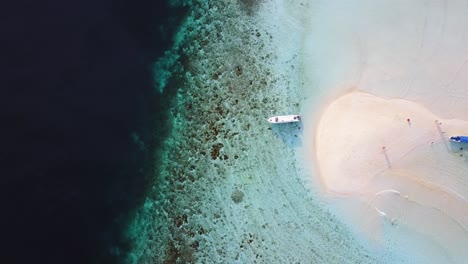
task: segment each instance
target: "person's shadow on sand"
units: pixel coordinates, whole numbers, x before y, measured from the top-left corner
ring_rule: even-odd
[[[276,137],[284,141],[289,148],[294,148],[301,147],[302,145],[302,141],[303,127],[302,121],[297,122],[278,124],[272,124],[271,128]]]
[[[462,158],[464,162],[468,162],[468,143],[461,142],[457,142],[449,141],[451,143],[449,144],[450,148],[449,148],[451,152],[460,156],[460,158]]]

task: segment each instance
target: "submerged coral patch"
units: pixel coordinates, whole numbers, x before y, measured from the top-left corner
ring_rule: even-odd
[[[231,194],[231,198],[233,202],[237,204],[243,201],[244,195],[245,194],[241,191],[237,189]]]
[[[265,13],[260,17],[254,14],[245,15],[245,3],[261,10],[260,1],[244,1],[228,0],[218,1],[190,0],[193,4],[191,13],[182,27],[177,41],[168,58],[180,58],[173,64],[167,64],[167,72],[173,73],[178,90],[175,99],[171,101],[170,122],[173,126],[163,148],[161,169],[155,173],[152,191],[148,198],[152,206],[141,209],[137,214],[132,234],[136,239],[132,263],[233,263],[295,263],[299,262],[324,263],[376,263],[350,235],[334,229],[339,223],[325,213],[319,204],[311,198],[299,179],[295,150],[279,136],[288,136],[289,129],[281,128],[273,132],[267,118],[277,113],[290,112],[296,113],[300,110],[297,90],[300,85],[299,71],[292,70],[301,63],[293,58],[301,57],[285,53],[273,42],[279,32],[288,32],[288,28],[279,28],[268,23],[280,23],[281,19],[271,20],[276,14]],[[287,21],[294,22],[295,16],[290,16]],[[287,53],[294,53],[296,49],[287,49]],[[253,234],[247,238],[238,234]]]
[[[221,148],[223,147],[223,144],[221,143],[217,143],[212,146],[211,153],[211,157],[214,161],[215,160],[219,157]]]

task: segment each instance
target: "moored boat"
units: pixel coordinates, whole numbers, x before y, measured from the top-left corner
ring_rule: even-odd
[[[450,139],[451,141],[456,142],[464,143],[468,143],[468,136],[452,136]]]
[[[268,121],[269,122],[273,124],[285,123],[298,122],[300,121],[300,115],[286,115],[282,116],[274,116],[269,118]]]

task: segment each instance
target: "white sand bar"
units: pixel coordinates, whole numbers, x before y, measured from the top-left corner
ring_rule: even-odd
[[[395,249],[407,255],[417,263],[465,263],[468,258],[468,178],[468,147],[447,140],[451,135],[468,134],[468,18],[468,3],[464,1],[319,1],[315,2],[304,46],[305,86],[310,88],[311,99],[305,123],[305,146],[309,151],[310,163],[315,164],[323,192],[340,208],[345,220],[377,245]],[[311,97],[317,90],[320,94],[318,99]]]
[[[442,138],[438,128],[443,128],[443,132],[468,131],[468,122],[461,120],[441,120],[420,105],[404,100],[387,100],[365,93],[353,92],[338,99],[329,106],[321,118],[316,135],[316,152],[320,175],[324,186],[329,192],[345,199],[354,199],[359,201],[354,209],[345,211],[351,219],[359,219],[359,228],[379,241],[383,241],[388,234],[382,232],[383,224],[388,223],[395,227],[391,232],[401,237],[401,228],[397,227],[402,225],[407,235],[413,231],[424,240],[420,241],[413,238],[412,243],[416,249],[419,242],[430,243],[437,251],[430,251],[437,257],[445,256],[440,261],[452,260],[456,263],[462,263],[468,258],[468,254],[465,249],[468,244],[468,176],[467,162],[459,143],[450,143]],[[412,117],[408,123],[406,116]]]

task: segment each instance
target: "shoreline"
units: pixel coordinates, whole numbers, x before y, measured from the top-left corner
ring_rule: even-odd
[[[135,221],[132,236],[139,240],[132,254],[128,258],[129,263],[175,262],[179,261],[209,263],[246,263],[256,260],[260,263],[284,262],[289,263],[306,261],[342,263],[348,261],[363,263],[375,263],[380,260],[351,235],[342,222],[332,215],[304,185],[302,171],[296,155],[301,146],[301,130],[293,126],[271,126],[266,118],[279,112],[299,111],[300,101],[297,90],[300,85],[300,47],[296,46],[301,34],[289,34],[300,24],[290,12],[291,5],[273,1],[251,14],[245,14],[236,2],[221,1],[213,3],[200,2],[182,29],[188,35],[186,41],[192,43],[181,49],[188,58],[174,64],[177,68],[183,67],[185,72],[183,86],[179,91],[171,110],[173,128],[169,137],[165,142],[160,174]],[[272,20],[271,17],[287,18],[288,24],[282,20]],[[298,3],[294,10],[301,10]]]
[[[307,147],[314,152],[317,174],[322,182],[323,192],[343,217],[357,233],[363,233],[366,238],[388,249],[391,244],[388,240],[391,236],[393,241],[399,241],[404,236],[396,230],[384,231],[385,222],[391,226],[405,226],[413,242],[412,251],[405,254],[417,254],[417,248],[424,245],[432,248],[430,256],[435,259],[445,260],[445,252],[449,252],[450,258],[456,263],[468,256],[459,245],[468,244],[468,234],[464,233],[468,224],[467,187],[468,181],[462,177],[467,174],[468,169],[456,143],[451,145],[446,136],[439,131],[442,122],[445,133],[450,134],[461,131],[468,131],[468,120],[446,120],[439,118],[419,104],[409,100],[395,99],[383,99],[367,93],[356,91],[347,94],[330,103],[319,120],[313,138],[316,143],[315,148]],[[416,239],[417,234],[431,237],[430,242]],[[391,250],[403,252],[408,249],[398,247]],[[426,165],[428,159],[434,160],[432,166]],[[428,217],[434,220],[430,223],[423,222]],[[420,215],[408,213],[416,210]],[[410,122],[404,114],[411,116]],[[448,165],[454,168],[447,171]],[[371,204],[375,209],[368,209]],[[428,257],[419,256],[422,260]],[[440,123],[434,124],[435,119]]]
[[[310,167],[316,171],[312,176],[322,200],[352,232],[355,237],[369,241],[370,246],[376,246],[378,251],[406,259],[416,259],[423,263],[437,260],[441,263],[462,263],[467,257],[459,245],[466,245],[467,210],[468,170],[465,159],[466,153],[447,140],[448,135],[465,135],[468,131],[466,127],[458,127],[468,109],[468,64],[466,58],[468,51],[465,43],[468,33],[462,26],[468,21],[464,15],[465,2],[456,0],[449,3],[414,1],[410,2],[357,0],[344,3],[320,1],[310,13],[310,19],[304,43],[304,84],[310,89],[303,94],[318,96],[309,100],[306,112],[302,114],[309,122],[304,133],[305,156],[310,160]],[[382,104],[366,111],[359,109],[358,103],[331,114],[334,104],[349,93],[369,92],[381,99]],[[395,124],[392,113],[381,113],[385,108],[402,109]],[[413,109],[423,108],[433,113],[412,117]],[[399,108],[390,108],[389,102],[403,100]],[[319,133],[328,114],[327,131]],[[382,134],[383,129],[395,134],[388,136]],[[418,252],[435,252],[425,257]],[[434,218],[433,222],[426,225],[424,220]],[[452,224],[451,217],[462,225]],[[379,120],[379,113],[388,116]],[[413,124],[410,131],[407,119]],[[444,124],[435,125],[435,119]],[[435,231],[429,234],[424,228]]]
[[[373,87],[364,91],[388,98],[401,98],[439,109],[450,99],[449,89],[432,94],[423,100],[417,100],[439,86],[436,77],[454,76],[446,71],[430,80],[436,83],[429,87],[417,82],[421,75],[438,71],[430,67],[417,71],[433,48],[424,49],[419,58],[410,57],[415,42],[405,38],[416,34],[405,31],[403,41],[394,49],[387,44],[398,36],[398,29],[413,21],[413,15],[407,9],[384,16],[405,15],[404,19],[394,28],[383,19],[369,10],[384,11],[372,1],[364,2],[363,9],[325,1],[320,5],[313,6],[307,3],[287,4],[280,0],[272,0],[245,14],[237,1],[222,1],[210,4],[200,1],[183,29],[191,44],[181,49],[185,53],[174,64],[184,71],[184,81],[171,112],[174,127],[166,144],[161,174],[136,221],[141,224],[134,236],[143,238],[132,259],[157,262],[182,260],[188,262],[248,262],[255,259],[261,262],[297,262],[301,261],[338,263],[351,262],[359,263],[404,262],[416,255],[415,247],[403,241],[401,246],[390,246],[401,242],[401,233],[395,231],[392,218],[397,218],[398,210],[387,206],[393,200],[401,207],[426,214],[425,207],[411,207],[395,192],[374,192],[377,198],[369,201],[389,216],[382,224],[376,210],[367,219],[381,235],[380,240],[391,245],[383,247],[363,238],[349,213],[340,209],[354,209],[352,202],[361,203],[362,195],[352,201],[332,196],[318,183],[317,171],[326,167],[315,161],[319,140],[315,134],[329,106],[357,87]],[[298,110],[304,121],[300,134],[294,126],[270,126],[266,120],[269,116]],[[431,150],[416,147],[398,166],[404,167],[417,163],[419,156]],[[451,88],[457,89],[455,95],[466,96],[462,86],[453,81]],[[456,72],[464,72],[457,56],[450,64],[457,65]],[[385,178],[374,177],[378,187],[385,186]],[[437,34],[429,30],[425,35],[429,42]],[[435,166],[440,157],[431,155],[430,165]],[[448,159],[453,169],[460,169],[455,159]],[[410,168],[417,173],[425,170],[425,166],[416,166]],[[454,102],[459,110],[468,98]],[[424,11],[435,12],[440,7],[431,5]],[[436,151],[444,150],[444,144],[435,144]],[[419,11],[419,5],[412,3],[410,7]],[[400,189],[406,186],[397,181]],[[421,201],[425,195],[415,196]],[[435,23],[428,17],[428,23]]]

